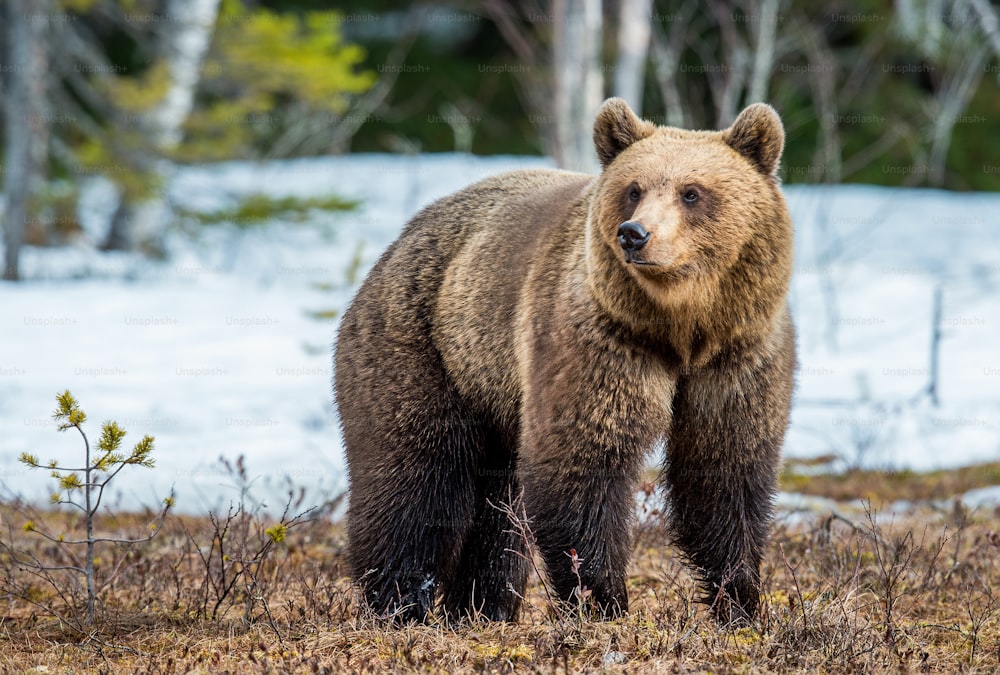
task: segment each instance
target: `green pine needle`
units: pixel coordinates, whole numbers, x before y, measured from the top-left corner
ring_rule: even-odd
[[[59,480],[60,488],[68,492],[75,489],[79,489],[83,487],[78,475],[74,473],[63,475]]]
[[[265,532],[275,544],[283,541],[286,537],[288,529],[287,525],[284,523],[279,523],[265,530]]]
[[[56,395],[57,407],[53,415],[54,420],[64,420],[58,427],[61,432],[71,427],[78,427],[86,421],[86,415],[79,407],[79,403],[67,389],[64,392]]]
[[[107,453],[112,453],[117,450],[120,446],[122,439],[126,434],[125,430],[120,427],[117,422],[111,421],[107,421],[103,424],[102,431],[102,435],[98,443],[98,448]]]

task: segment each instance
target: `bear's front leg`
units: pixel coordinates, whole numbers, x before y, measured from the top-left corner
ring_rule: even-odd
[[[615,617],[628,609],[625,575],[630,549],[630,527],[634,512],[634,493],[645,455],[666,427],[667,406],[673,386],[669,381],[652,401],[642,365],[609,351],[587,358],[566,349],[542,364],[526,389],[522,409],[519,479],[523,487],[524,507],[552,586],[560,600],[590,604],[601,616]]]
[[[670,499],[671,528],[676,542],[699,573],[706,593],[705,599],[721,622],[728,623],[752,619],[758,607],[760,591],[759,568],[769,534],[782,441],[787,427],[794,370],[794,347],[790,331],[785,349],[771,360],[735,361],[689,374],[679,380],[667,450],[664,478]]]

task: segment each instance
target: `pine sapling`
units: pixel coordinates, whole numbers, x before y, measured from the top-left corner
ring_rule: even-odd
[[[48,566],[36,560],[26,564],[47,577],[55,585],[50,573],[60,569],[77,573],[85,577],[87,593],[84,623],[91,626],[94,622],[97,587],[95,580],[95,548],[98,543],[113,543],[124,547],[150,541],[156,536],[167,513],[174,503],[173,495],[167,498],[151,524],[149,536],[135,539],[107,536],[96,536],[94,532],[95,521],[106,487],[125,467],[133,465],[153,468],[154,462],[151,456],[154,446],[154,437],[146,435],[126,454],[119,451],[126,431],[113,420],[103,423],[101,436],[94,453],[82,426],[88,417],[68,390],[56,396],[58,404],[53,416],[59,423],[58,431],[75,428],[83,438],[85,455],[83,466],[77,468],[61,465],[55,459],[43,465],[35,455],[25,452],[18,459],[29,468],[48,468],[58,483],[58,490],[50,496],[52,505],[67,505],[80,511],[83,515],[86,537],[82,539],[68,539],[62,535],[53,535],[31,519],[22,526],[26,532],[33,532],[59,545],[68,547],[85,546],[86,550],[83,566],[77,565]]]

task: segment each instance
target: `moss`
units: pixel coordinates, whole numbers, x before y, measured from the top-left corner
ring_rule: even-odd
[[[183,209],[179,212],[183,217],[191,218],[205,225],[224,223],[230,223],[242,228],[249,228],[266,224],[274,219],[279,219],[300,222],[305,221],[313,211],[348,211],[358,208],[359,202],[334,195],[306,198],[292,196],[276,198],[257,193],[248,196],[233,207],[209,212],[201,212]]]
[[[1000,461],[956,469],[920,472],[910,470],[886,471],[853,469],[839,474],[827,474],[807,475],[795,469],[812,464],[789,459],[779,479],[781,490],[827,497],[838,500],[870,499],[873,504],[888,503],[899,500],[933,500],[948,499],[973,489],[1000,484]]]
[[[331,321],[337,318],[339,314],[338,310],[334,309],[329,309],[325,310],[319,310],[305,311],[308,317],[318,321]]]

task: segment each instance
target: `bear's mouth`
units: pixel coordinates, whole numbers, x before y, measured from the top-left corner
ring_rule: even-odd
[[[625,260],[626,264],[632,264],[642,266],[652,266],[654,267],[659,266],[657,263],[640,258],[637,252],[625,252]]]
[[[643,273],[644,275],[653,277],[662,281],[680,281],[698,275],[697,268],[689,264],[664,264],[660,262],[645,260],[636,256],[635,253],[626,253],[625,258],[625,263],[634,265],[644,268]]]

